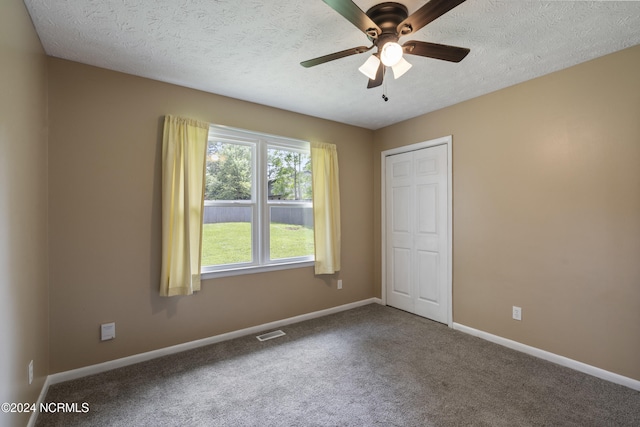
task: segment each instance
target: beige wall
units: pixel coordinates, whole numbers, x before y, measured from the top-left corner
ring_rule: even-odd
[[[375,136],[374,186],[375,206],[380,206],[380,153],[386,149],[453,134],[453,265],[454,321],[458,323],[562,355],[640,381],[640,78],[640,46],[629,49],[376,131]],[[380,211],[375,209],[376,266],[380,263]],[[511,320],[511,305],[523,307],[523,321]],[[380,268],[376,268],[376,296],[381,294]]]
[[[49,58],[50,114],[50,199],[51,373],[68,370],[373,297],[373,216],[371,208],[373,201],[372,131],[271,108],[57,59]],[[194,296],[159,298],[161,212],[160,207],[161,123],[165,114],[181,115],[219,124],[300,139],[336,143],[338,148],[342,205],[342,271],[331,278],[315,277],[311,268],[306,268],[209,280],[203,283],[203,290]],[[99,342],[99,324],[115,320],[117,339],[109,342]],[[337,290],[335,281],[339,276],[344,282],[344,290]]]
[[[640,380],[640,123],[640,82],[634,74],[640,64],[640,46],[475,99],[374,132],[314,118],[52,58],[47,63],[23,5],[20,1],[0,3],[0,258],[0,285],[6,298],[0,304],[0,401],[35,401],[46,375],[380,295],[380,151],[451,134],[454,139],[454,321]],[[209,280],[198,295],[165,299],[157,296],[160,250],[160,123],[165,114],[182,115],[222,124],[295,138],[337,143],[340,157],[343,225],[343,272],[329,279],[315,278],[310,268]],[[117,340],[100,343],[99,323],[116,321]],[[34,359],[36,382],[26,386],[26,367]],[[511,305],[523,307],[523,322],[510,320]],[[48,71],[50,128],[47,148],[47,65]],[[344,279],[344,291],[335,288],[337,277]]]
[[[4,1],[0,2],[0,296],[0,402],[36,402],[48,371],[48,299],[47,276],[47,203],[46,59],[23,3],[17,0]],[[0,414],[0,425],[25,425],[30,414]],[[28,384],[27,368],[30,360],[34,360],[34,383]]]

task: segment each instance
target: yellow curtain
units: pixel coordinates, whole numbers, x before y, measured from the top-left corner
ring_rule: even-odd
[[[331,144],[311,142],[310,146],[311,150],[312,174],[313,203],[315,245],[315,274],[332,274],[340,270],[340,242],[341,238],[340,225],[340,208],[339,175],[336,145]]]
[[[202,221],[204,198],[205,161],[209,124],[189,119],[167,115],[165,119],[163,136],[162,205],[162,264],[160,290],[160,296],[189,295],[200,289],[200,278]]]

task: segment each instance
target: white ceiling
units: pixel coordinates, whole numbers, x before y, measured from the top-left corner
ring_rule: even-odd
[[[376,129],[635,45],[640,44],[640,1],[509,1],[469,0],[406,38],[470,48],[472,52],[459,64],[415,56],[406,56],[414,67],[397,81],[388,72],[384,86],[366,90],[367,78],[357,70],[371,53],[351,56],[307,69],[299,65],[301,61],[357,46],[370,44],[365,35],[321,0],[24,0],[47,54],[66,59],[371,129]],[[398,0],[412,13],[428,1],[424,0]],[[354,0],[364,12],[380,0]],[[388,103],[382,100],[383,91],[389,98]]]

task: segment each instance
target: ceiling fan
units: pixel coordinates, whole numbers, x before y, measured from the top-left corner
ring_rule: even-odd
[[[399,39],[417,31],[466,0],[431,0],[419,9],[409,16],[407,8],[401,4],[393,2],[386,2],[373,6],[365,13],[351,0],[322,0],[367,35],[372,44],[370,47],[360,46],[301,62],[302,66],[307,68],[345,57],[366,52],[377,46],[377,51],[358,69],[369,78],[367,89],[382,85],[386,67],[391,67],[396,79],[411,68],[411,64],[403,58],[403,54],[422,56],[453,62],[460,62],[471,51],[466,48],[412,40],[399,44]]]

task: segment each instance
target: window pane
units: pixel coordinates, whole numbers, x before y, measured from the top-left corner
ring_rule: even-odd
[[[281,206],[272,206],[270,209],[270,259],[279,259],[312,256],[314,255],[314,244],[313,215],[311,207]]]
[[[311,200],[311,169],[310,154],[281,148],[269,147],[267,163],[268,197],[269,200]]]
[[[215,141],[209,141],[207,150],[205,196],[205,200],[252,200],[252,152],[252,147],[244,145]]]
[[[203,223],[202,272],[212,276],[247,273],[252,270],[268,270],[271,264],[283,269],[290,262],[292,266],[300,266],[299,262],[313,261],[314,249],[312,206],[311,165],[308,142],[211,125],[209,135],[209,142],[207,146],[205,196]]]
[[[202,266],[213,266],[227,264],[252,262],[252,207],[230,207],[204,206],[202,254]]]

